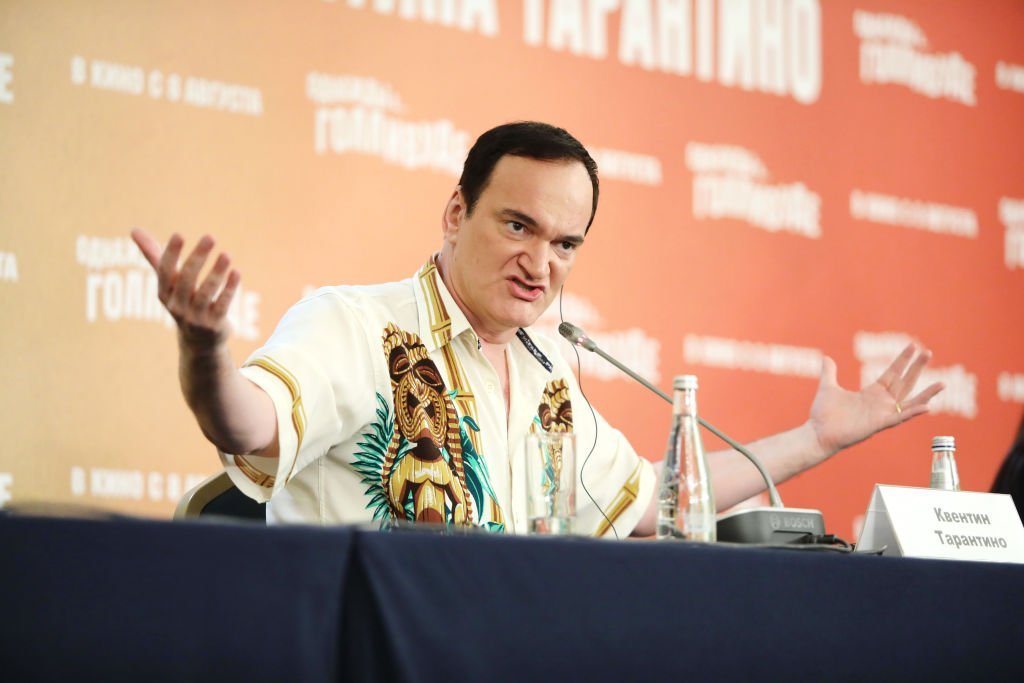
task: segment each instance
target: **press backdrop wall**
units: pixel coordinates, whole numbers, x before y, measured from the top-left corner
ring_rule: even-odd
[[[986,490],[1013,436],[1024,402],[1024,8],[1020,1],[864,0],[334,0],[179,2],[70,2],[5,0],[0,8],[0,504],[51,502],[166,517],[185,488],[219,467],[179,396],[174,331],[155,301],[154,279],[126,236],[136,226],[159,236],[214,234],[243,273],[231,348],[239,362],[266,337],[284,311],[313,286],[393,280],[411,275],[440,243],[440,218],[467,149],[478,134],[502,121],[539,119],[565,126],[593,150],[601,168],[602,194],[596,221],[565,292],[565,316],[667,390],[675,373],[699,374],[701,412],[740,439],[752,439],[805,421],[823,353],[835,358],[845,387],[873,379],[909,338],[935,351],[930,376],[949,385],[929,416],[863,443],[780,489],[788,505],[822,508],[831,531],[851,538],[875,483],[926,485],[932,435],[956,435],[964,488]],[[582,385],[599,409],[652,460],[664,454],[669,407],[594,357],[584,358]]]

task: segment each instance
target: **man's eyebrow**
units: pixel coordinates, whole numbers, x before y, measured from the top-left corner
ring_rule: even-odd
[[[497,213],[504,220],[513,220],[532,228],[538,227],[537,221],[529,215],[514,209],[503,209]],[[579,235],[567,235],[569,236],[558,237],[556,241],[563,242],[567,242],[577,247],[582,245],[584,241],[584,237]]]
[[[536,227],[538,224],[534,218],[526,214],[514,209],[504,209],[499,212],[499,215],[503,218],[516,221],[531,227]]]

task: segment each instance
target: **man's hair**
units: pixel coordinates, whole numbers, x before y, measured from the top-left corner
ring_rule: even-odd
[[[586,229],[590,228],[597,208],[599,187],[596,163],[581,143],[564,129],[540,122],[525,121],[505,124],[487,131],[478,138],[467,155],[459,182],[466,205],[466,214],[471,214],[480,196],[487,187],[494,168],[500,158],[507,155],[523,157],[544,161],[579,161],[586,169],[592,184],[592,211]]]

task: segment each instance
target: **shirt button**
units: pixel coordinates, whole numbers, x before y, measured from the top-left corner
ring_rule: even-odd
[[[486,392],[491,394],[495,393],[496,389],[496,384],[492,381],[487,381],[485,385]]]

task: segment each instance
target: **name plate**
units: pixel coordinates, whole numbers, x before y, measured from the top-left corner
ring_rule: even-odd
[[[1024,529],[1011,497],[1005,494],[937,490],[928,488],[876,485],[865,518],[865,523],[856,548],[860,552],[877,552],[884,549],[883,555],[925,558],[1024,563]]]

